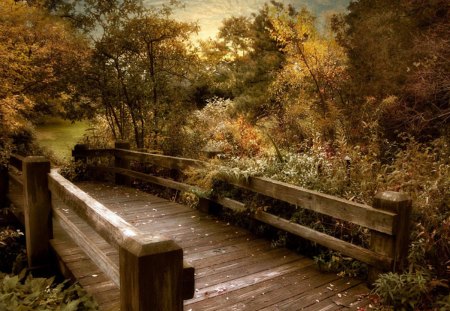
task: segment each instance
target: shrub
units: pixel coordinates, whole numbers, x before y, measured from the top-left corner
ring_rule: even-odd
[[[34,278],[30,275],[24,279],[25,272],[20,275],[11,276],[0,273],[0,310],[11,311],[21,310],[25,311],[30,310],[53,310],[72,311],[81,310],[85,311],[94,310],[98,310],[98,306],[93,300],[79,285],[75,284],[70,286],[65,282],[58,284],[54,284],[54,278]]]
[[[374,293],[380,297],[382,303],[392,306],[396,310],[414,310],[423,299],[423,297],[428,293],[428,284],[430,281],[429,275],[418,271],[414,273],[406,273],[402,274],[392,273],[383,274],[376,280],[375,284]]]
[[[0,228],[0,272],[4,272],[9,273],[13,271],[14,266],[16,259],[20,259],[25,253],[24,240],[25,240],[23,232],[19,230],[15,230],[9,227],[4,228]],[[20,266],[19,261],[17,266]]]
[[[80,181],[88,179],[88,171],[87,166],[84,162],[80,161],[71,161],[60,168],[60,174],[67,179],[71,181]]]

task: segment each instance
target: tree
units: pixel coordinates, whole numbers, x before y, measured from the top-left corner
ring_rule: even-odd
[[[66,113],[65,108],[68,103],[74,103],[82,100],[82,96],[79,91],[80,73],[87,66],[87,62],[90,52],[86,41],[79,35],[66,23],[57,17],[51,16],[47,11],[37,7],[30,6],[24,2],[5,0],[0,3],[0,62],[0,118],[2,141],[2,148],[6,148],[5,142],[19,132],[41,113]]]
[[[348,74],[351,78],[347,86],[349,96],[354,99],[344,108],[350,119],[357,123],[360,118],[358,112],[368,107],[367,98],[372,98],[376,104],[370,104],[375,110],[383,105],[380,121],[381,129],[384,136],[394,139],[397,132],[407,131],[419,137],[430,135],[434,138],[443,129],[448,129],[450,117],[448,81],[449,63],[449,1],[435,0],[431,1],[385,0],[360,0],[351,2],[348,14],[334,20],[339,42],[346,50],[349,58]],[[386,105],[381,104],[387,98],[395,98]]]
[[[202,50],[207,60],[210,75],[208,82],[215,89],[209,94],[233,99],[236,104],[236,112],[243,114],[253,123],[276,113],[280,109],[266,91],[274,79],[284,60],[284,55],[280,50],[275,39],[271,37],[269,30],[273,28],[269,15],[270,5],[265,4],[259,12],[253,15],[251,19],[246,17],[233,17],[224,20],[217,38],[203,43]],[[272,0],[272,5],[281,5],[281,4]]]
[[[286,56],[286,62],[271,87],[272,96],[278,101],[284,112],[279,126],[283,128],[290,127],[289,140],[297,140],[318,138],[325,141],[333,142],[337,130],[341,125],[339,106],[345,101],[340,83],[345,77],[346,59],[342,49],[337,45],[332,34],[328,32],[318,32],[315,23],[315,17],[305,8],[295,11],[279,7],[273,10],[271,19],[273,27],[271,34],[279,43]]]
[[[197,57],[191,48],[189,40],[191,34],[197,30],[196,24],[178,22],[171,18],[171,10],[168,6],[161,9],[146,9],[141,6],[122,7],[123,3],[119,3],[114,7],[110,7],[97,16],[98,24],[102,26],[101,36],[96,41],[95,45],[94,70],[93,74],[97,81],[96,87],[99,99],[103,105],[105,115],[115,136],[124,139],[133,138],[138,148],[149,146],[153,148],[160,148],[172,114],[185,104],[186,95],[184,91],[189,87],[192,70],[195,66]],[[131,124],[132,135],[129,134],[129,124]]]

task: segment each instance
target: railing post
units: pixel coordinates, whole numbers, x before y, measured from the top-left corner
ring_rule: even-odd
[[[392,271],[401,271],[405,268],[409,244],[410,226],[410,220],[412,209],[411,198],[407,195],[408,194],[390,191],[385,191],[377,194],[374,198],[373,206],[374,208],[390,212],[397,214],[394,225],[394,231],[392,236],[375,231],[371,231],[370,249],[376,252],[393,258],[393,265],[391,268]],[[370,283],[373,283],[383,271],[377,267],[370,267],[368,279]]]
[[[183,280],[182,276],[183,270],[183,254],[181,248],[168,251],[164,251],[154,246],[149,245],[141,248],[137,254],[132,253],[128,250],[121,247],[119,250],[120,274],[120,289],[121,311],[143,311],[150,310],[183,311],[183,301],[182,292]]]
[[[72,152],[72,156],[74,157],[74,161],[77,162],[77,161],[81,161],[85,163],[87,161],[87,157],[81,155],[78,153],[89,149],[88,145],[86,144],[76,144]]]
[[[9,182],[8,167],[0,164],[0,208],[2,207],[6,207],[6,206],[8,202],[7,196],[9,189]]]
[[[115,183],[119,185],[127,185],[127,186],[131,185],[131,180],[128,176],[124,176],[124,175],[116,173],[115,176]],[[120,168],[129,169],[130,167],[130,161],[128,160],[123,159],[119,157],[115,156],[115,161],[114,163],[115,167]],[[130,143],[122,141],[118,141],[116,142],[115,143],[115,148],[118,149],[130,149]]]
[[[31,156],[25,158],[23,162],[24,190],[25,201],[24,209],[26,244],[28,263],[29,269],[36,269],[48,266],[49,262],[49,241],[52,237],[51,208],[50,192],[48,188],[48,174],[50,171],[50,163],[46,158],[39,156]]]

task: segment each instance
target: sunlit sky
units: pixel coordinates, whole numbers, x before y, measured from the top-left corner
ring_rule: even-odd
[[[264,3],[270,0],[184,0],[185,8],[177,9],[174,13],[174,17],[183,21],[194,22],[198,22],[201,28],[198,37],[202,39],[215,36],[220,26],[223,19],[233,16],[241,16],[239,15],[249,16],[260,9]],[[278,0],[285,4],[290,3],[296,7],[306,6],[317,16],[322,17],[334,12],[341,12],[345,10],[350,0]],[[156,0],[143,0],[148,4],[158,6],[168,1]],[[319,22],[324,20],[319,17]]]

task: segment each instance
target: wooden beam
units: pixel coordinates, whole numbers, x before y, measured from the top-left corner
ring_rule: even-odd
[[[117,168],[127,169],[127,171],[130,167],[130,160],[123,158],[119,157],[115,154],[114,163],[114,167]],[[129,177],[125,176],[122,174],[116,173],[115,176],[115,183],[118,185],[123,185],[130,186],[131,184],[131,180]],[[115,144],[115,148],[128,149],[130,148],[130,143],[122,141],[116,141]]]
[[[5,207],[6,207],[8,203],[8,199],[7,195],[9,191],[9,175],[8,168],[5,166],[0,165],[0,208]]]
[[[139,253],[145,245],[150,244],[156,253],[164,250],[170,251],[180,248],[175,242],[159,235],[147,236],[142,236],[141,232],[110,210],[59,174],[56,170],[52,170],[49,176],[49,185],[51,192],[63,201],[64,204],[73,209],[82,218],[101,236],[112,245],[123,247],[132,253]]]
[[[293,223],[287,220],[262,211],[253,214],[253,218],[257,220],[293,234],[339,252],[345,255],[356,259],[371,265],[385,268],[390,266],[392,262],[392,259],[382,254],[380,254],[330,236],[299,224]]]
[[[80,160],[84,158],[94,157],[98,157],[113,156],[114,154],[114,150],[116,150],[112,148],[108,149],[84,149],[81,147],[76,147],[79,146],[86,146],[84,145],[76,145],[74,149],[72,151],[72,155],[75,159],[76,160]]]
[[[20,171],[22,171],[22,167],[25,157],[17,154],[11,154],[9,161],[9,165],[13,166],[14,167]]]
[[[215,202],[221,205],[234,211],[235,212],[243,212],[247,210],[247,209],[244,203],[225,197],[222,197],[215,200]]]
[[[342,199],[282,182],[267,178],[259,177],[250,177],[249,183],[242,181],[238,182],[228,181],[232,184],[294,205],[356,224],[370,229],[388,234],[394,234],[395,217],[395,213],[375,209],[369,206]]]
[[[177,296],[187,299],[193,297],[194,285],[194,271],[192,267],[183,261],[182,250],[175,242],[158,235],[145,235],[136,228],[128,223],[60,175],[53,169],[49,175],[49,186],[53,195],[56,195],[65,204],[76,211],[78,215],[93,227],[95,231],[107,241],[118,248],[122,258],[120,268],[120,285],[127,289],[132,288],[140,293],[149,285],[140,278],[154,278],[156,286],[164,284],[163,289],[167,290],[167,295],[156,298],[152,295],[146,294],[147,299],[157,299]],[[182,260],[180,267],[171,267],[171,260]],[[156,261],[160,266],[147,267],[146,264]],[[178,289],[172,289],[172,295],[166,286],[182,287]],[[125,301],[134,300],[135,298],[123,297]],[[129,272],[128,265],[136,265]],[[139,308],[135,309],[121,309],[124,310],[148,310]],[[128,284],[132,280],[140,284]],[[155,291],[155,295],[159,295],[161,291]],[[166,276],[155,276],[159,273]],[[177,254],[181,254],[181,259],[179,259]],[[168,261],[162,260],[166,256]],[[170,267],[162,265],[163,262]],[[123,283],[121,279],[128,280]],[[157,279],[163,283],[157,283]],[[176,310],[174,309],[162,309],[166,310]],[[172,255],[178,258],[173,259]],[[177,280],[177,284],[172,283]],[[152,290],[153,286],[148,288]]]
[[[121,149],[115,149],[115,156],[124,159],[132,161],[136,161],[144,163],[150,163],[164,168],[173,169],[177,169],[181,170],[185,169],[189,167],[201,167],[205,165],[204,162],[192,159],[185,158],[181,158],[156,154],[151,154],[143,152],[134,151]]]
[[[25,197],[24,206],[25,231],[28,265],[30,269],[45,267],[49,265],[49,241],[52,237],[51,210],[50,192],[48,188],[47,175],[50,170],[50,163],[46,158],[37,156],[30,156],[23,159],[24,193]]]
[[[395,213],[397,215],[396,229],[393,236],[389,236],[385,234],[374,231],[371,232],[370,249],[378,253],[394,258],[392,265],[388,268],[375,266],[370,268],[368,279],[372,283],[377,279],[379,274],[388,270],[397,271],[402,271],[406,266],[406,260],[408,251],[410,230],[410,220],[412,209],[412,203],[408,194],[390,191],[379,192],[374,198],[373,206],[378,209]]]
[[[54,220],[55,219],[72,239],[90,258],[118,287],[120,285],[119,268],[116,264],[104,254],[104,252],[99,249],[92,240],[89,239],[83,232],[78,229],[76,225],[71,222],[61,209],[57,208],[52,208]]]
[[[24,180],[23,175],[20,175],[15,173],[10,170],[9,170],[8,174],[9,180],[17,184],[18,185],[23,187],[24,183]]]
[[[183,297],[182,293],[183,279],[183,252],[181,248],[155,253],[151,248],[143,247],[137,255],[130,252],[124,248],[119,248],[120,278],[120,286],[122,290],[120,291],[121,311],[143,311],[152,310],[183,311]]]

